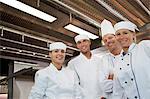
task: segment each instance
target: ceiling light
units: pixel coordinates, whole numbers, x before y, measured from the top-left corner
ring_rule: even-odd
[[[1,48],[4,50],[7,48],[5,47]]]
[[[94,39],[95,39],[99,37],[87,31],[76,26],[71,24],[68,25],[64,27],[64,28],[79,34],[83,35],[87,35],[89,38]]]
[[[19,50],[20,54],[22,51],[23,50]]]
[[[33,53],[33,57],[34,56],[37,54]]]
[[[48,14],[41,11],[30,6],[18,1],[14,0],[0,0],[0,2],[1,2],[15,8],[27,13],[34,16],[49,22],[52,22],[56,20],[56,18]]]

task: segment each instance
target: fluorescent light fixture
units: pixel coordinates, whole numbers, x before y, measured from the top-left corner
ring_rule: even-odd
[[[64,28],[79,34],[83,35],[87,35],[89,38],[94,39],[98,38],[99,37],[89,32],[78,27],[74,25],[70,24],[64,27]]]
[[[0,2],[4,3],[5,4],[15,8],[22,11],[34,16],[49,22],[52,22],[56,20],[57,18],[54,17],[50,15],[39,10],[25,4],[21,2],[14,0],[0,0]]]

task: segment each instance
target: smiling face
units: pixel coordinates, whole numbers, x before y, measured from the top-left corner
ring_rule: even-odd
[[[84,39],[81,40],[76,43],[77,47],[83,54],[89,52],[90,52],[90,47],[91,43],[90,40]]]
[[[64,62],[65,58],[65,51],[61,49],[54,49],[56,50],[52,50],[49,54],[51,58],[51,60],[53,64],[62,66]]]
[[[123,49],[127,48],[128,49],[131,44],[132,44],[134,39],[136,36],[135,37],[135,32],[133,32],[127,29],[121,29],[117,31],[116,32],[116,38],[123,48]]]
[[[116,39],[115,35],[111,34],[108,34],[104,36],[103,39],[102,39],[107,49],[111,52],[117,48],[117,46],[121,46],[120,45]]]

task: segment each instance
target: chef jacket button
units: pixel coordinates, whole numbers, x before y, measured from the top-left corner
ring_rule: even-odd
[[[123,59],[122,58],[122,60],[123,60]]]
[[[131,81],[133,81],[133,78],[131,78]]]
[[[124,82],[127,84],[127,81]]]
[[[126,65],[129,66],[129,64]]]
[[[128,96],[127,99],[129,99]]]
[[[128,55],[130,55],[129,52]]]
[[[122,69],[121,67],[120,70]]]
[[[135,96],[135,99],[139,98],[136,96]]]

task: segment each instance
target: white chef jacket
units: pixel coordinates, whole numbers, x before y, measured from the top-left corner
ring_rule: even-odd
[[[84,94],[86,98],[87,99],[99,99],[101,95],[101,90],[99,86],[98,79],[99,79],[98,76],[99,76],[98,74],[101,64],[101,59],[97,57],[92,54],[91,58],[89,59],[86,58],[86,56],[84,56],[81,52],[80,55],[71,60],[68,64],[68,67],[74,70],[76,73],[78,77],[80,82],[80,86],[84,89]]]
[[[114,90],[118,85],[113,85],[113,93],[113,97],[117,97],[117,96],[120,92],[120,91],[124,92],[122,94],[122,96],[125,96],[121,98],[112,98],[115,99],[149,99],[150,97],[150,40],[146,40],[142,41],[138,44],[133,43],[129,48],[128,53],[124,54],[126,55],[121,54],[120,56],[116,57],[114,57],[114,59],[115,73],[114,77],[119,80],[119,84],[120,83],[123,90]],[[118,82],[113,82],[116,83]]]
[[[60,71],[57,70],[55,66],[51,63],[49,66],[44,69],[37,71],[37,72],[35,76],[35,83],[33,87],[32,88],[31,92],[29,96],[29,99],[84,99],[82,92],[82,90],[80,86],[79,85],[75,72],[70,70],[71,69],[62,68],[62,70]]]
[[[113,54],[109,53],[108,53],[102,57],[102,62],[103,64],[100,70],[99,78],[100,86],[101,87],[103,92],[104,92],[103,95],[105,97],[108,99],[126,99],[123,93],[124,93],[124,92],[123,88],[122,88],[120,83],[118,79],[113,78],[113,80],[109,79],[108,80],[109,74],[113,74],[115,73],[114,68],[114,63],[113,61],[114,57],[120,57],[120,55],[118,55],[114,56]],[[113,92],[117,92],[115,95],[115,97],[111,95],[113,95]],[[114,86],[116,87],[113,87]]]

